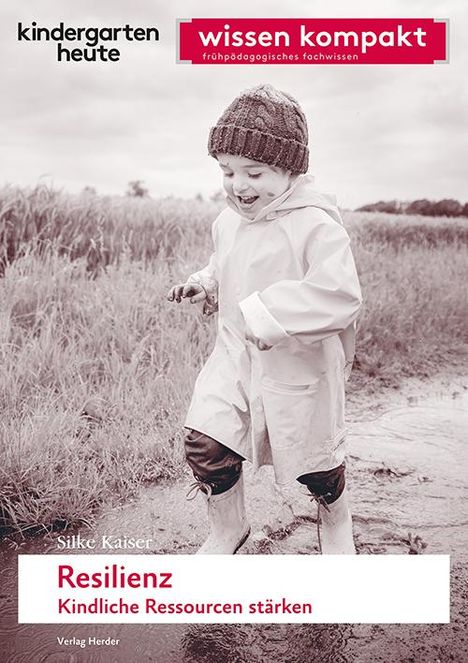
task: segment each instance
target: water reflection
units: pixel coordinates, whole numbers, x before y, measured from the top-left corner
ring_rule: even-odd
[[[286,661],[290,663],[333,663],[348,663],[344,651],[347,637],[351,634],[350,626],[310,625],[267,624],[265,625],[193,625],[188,627],[182,641],[185,661],[192,663],[237,663],[245,661],[252,663],[263,663],[267,660],[276,661]]]

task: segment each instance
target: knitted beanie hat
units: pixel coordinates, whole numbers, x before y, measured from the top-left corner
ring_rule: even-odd
[[[256,86],[241,93],[227,108],[209,134],[208,147],[209,154],[215,157],[219,153],[241,156],[270,165],[280,167],[295,174],[307,172],[309,156],[307,122],[304,114],[297,101],[290,95],[280,91],[268,84]]]

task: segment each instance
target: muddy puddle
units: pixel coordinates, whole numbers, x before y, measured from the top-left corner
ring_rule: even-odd
[[[0,550],[0,661],[7,663],[86,662],[230,663],[276,661],[281,662],[362,663],[378,661],[440,663],[446,661],[465,661],[468,649],[467,580],[468,483],[467,470],[468,391],[463,385],[429,396],[408,397],[406,404],[391,404],[377,416],[361,413],[350,427],[348,473],[358,553],[363,554],[377,553],[420,554],[448,553],[452,555],[451,625],[230,625],[17,625],[16,562],[17,553],[59,553],[56,539],[49,538],[22,543],[16,551],[11,542],[4,542]],[[140,499],[102,516],[93,532],[80,531],[85,536],[109,535],[151,537],[153,553],[192,553],[204,537],[205,517],[202,501],[185,502],[186,483],[160,486],[144,492]],[[274,488],[269,471],[262,471],[254,477],[246,473],[248,508],[254,535],[241,552],[248,554],[316,553],[315,510],[299,487],[280,491]],[[119,639],[119,645],[80,647],[78,640],[90,637]],[[75,645],[60,645],[57,638],[75,638]]]
[[[468,536],[468,439],[468,392],[453,391],[447,398],[433,397],[421,402],[414,398],[408,406],[389,410],[373,421],[354,424],[349,439],[349,464],[357,545],[369,546],[371,552],[399,552],[399,538],[409,535],[423,539],[427,553],[449,553],[456,557],[465,553]]]

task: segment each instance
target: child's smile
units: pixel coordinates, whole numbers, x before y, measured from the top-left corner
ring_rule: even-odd
[[[245,157],[225,154],[218,154],[217,159],[223,172],[223,186],[230,200],[235,203],[240,213],[248,219],[253,219],[263,208],[288,189],[293,179],[291,173],[280,168],[271,166]]]

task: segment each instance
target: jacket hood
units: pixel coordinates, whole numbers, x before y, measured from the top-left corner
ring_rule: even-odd
[[[321,193],[315,190],[313,177],[309,175],[300,175],[295,179],[290,188],[266,206],[251,220],[245,219],[249,223],[254,223],[261,220],[269,221],[297,209],[308,207],[317,207],[327,212],[333,220],[342,225],[341,216],[338,209],[335,196],[329,194]],[[227,198],[228,205],[239,214],[239,211],[234,202]]]

